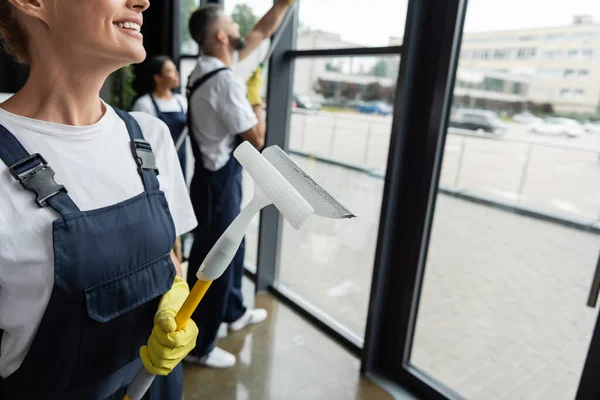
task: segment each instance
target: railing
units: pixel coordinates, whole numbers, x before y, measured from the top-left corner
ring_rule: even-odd
[[[300,131],[300,144],[297,150],[302,151],[305,145],[306,132],[307,128],[307,123],[306,119],[310,117],[321,118],[325,118],[333,120],[333,126],[331,132],[331,136],[329,144],[329,150],[327,156],[332,157],[334,156],[333,152],[336,144],[336,139],[340,129],[340,121],[352,121],[356,119],[350,118],[339,115],[344,113],[338,113],[324,114],[320,113],[295,111],[293,114],[299,116],[304,116]],[[385,121],[380,122],[369,122],[367,126],[364,145],[363,164],[367,165],[372,143],[371,145],[372,134],[376,126],[382,127],[389,133],[391,126],[391,122]]]
[[[600,233],[600,197],[596,201],[593,192],[600,193],[600,146],[597,150],[584,147],[565,144],[542,143],[524,138],[511,138],[480,135],[469,131],[450,128],[446,144],[458,151],[458,157],[455,161],[446,153],[439,189],[446,194],[499,207],[520,213]],[[380,179],[384,178],[391,121],[356,114],[330,113],[304,113],[294,112],[293,117],[290,149],[293,154],[313,158],[323,162],[354,170]],[[464,166],[467,158],[486,157],[468,146],[480,147],[495,151],[504,146],[515,146],[515,154],[508,152],[509,157],[499,156],[512,170],[501,177],[503,181],[514,180],[514,188],[507,192],[509,199],[504,199],[490,191],[490,187],[478,186],[477,181],[482,179]],[[552,169],[541,174],[539,164],[553,164],[548,159],[554,149],[560,150],[557,154],[562,157],[568,152],[575,152],[576,159],[595,160],[594,170],[584,170],[584,177],[576,171],[565,183],[581,182],[569,196],[576,203],[563,202],[579,211],[565,211],[548,204],[547,193],[561,197],[560,185],[553,185]],[[495,173],[503,170],[504,165],[489,170]],[[352,131],[360,131],[361,135],[348,138]],[[349,146],[355,148],[349,156],[346,150]],[[317,128],[317,135],[309,136]],[[531,177],[533,169],[538,176]],[[519,169],[514,165],[521,161]],[[486,140],[491,146],[485,146]],[[343,137],[347,142],[341,143]],[[519,172],[515,178],[517,168]]]

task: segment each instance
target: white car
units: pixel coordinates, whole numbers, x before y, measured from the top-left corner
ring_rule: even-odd
[[[577,137],[583,135],[585,132],[582,125],[577,121],[565,118],[549,118],[542,121],[536,122],[531,125],[529,130],[533,133],[545,135],[552,135],[556,136],[565,135],[569,137]]]
[[[542,121],[542,119],[537,117],[531,113],[529,112],[522,112],[524,113],[517,114],[512,117],[512,119],[514,122],[526,124],[530,124]]]
[[[584,126],[585,131],[589,133],[600,134],[600,122],[587,122],[589,123],[585,123]]]

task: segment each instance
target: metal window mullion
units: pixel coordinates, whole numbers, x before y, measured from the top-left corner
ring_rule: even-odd
[[[286,57],[291,58],[327,57],[362,57],[375,56],[398,55],[402,54],[402,46],[386,46],[384,47],[370,47],[348,48],[315,49],[307,50],[290,50],[285,53]]]
[[[426,398],[442,399],[456,395],[432,382],[427,382],[416,374],[406,363],[410,353],[414,319],[419,299],[421,280],[439,175],[448,112],[450,105],[466,4],[466,0],[450,0],[443,2],[424,0],[409,0],[395,104],[390,147],[370,301],[362,369],[364,373],[378,375],[407,386]]]
[[[276,145],[287,151],[289,147],[290,108],[293,84],[293,63],[291,59],[285,57],[286,50],[291,49],[295,39],[297,23],[299,14],[295,13],[292,19],[283,30],[281,38],[274,50],[269,62],[269,71],[277,71],[268,74],[266,122],[267,126],[265,146]],[[270,206],[261,211],[258,245],[258,254],[256,278],[256,291],[263,291],[274,285],[277,279],[281,247],[282,229],[283,218],[274,206]]]

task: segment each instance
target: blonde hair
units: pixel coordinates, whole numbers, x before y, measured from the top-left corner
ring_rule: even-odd
[[[16,10],[8,0],[0,0],[0,38],[4,45],[5,52],[11,55],[19,62],[24,64],[28,64],[28,54],[27,35],[18,22],[16,15]]]

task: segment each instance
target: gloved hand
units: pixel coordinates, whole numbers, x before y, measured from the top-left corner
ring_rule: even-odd
[[[262,105],[262,98],[260,94],[260,91],[264,83],[262,75],[262,67],[259,66],[254,72],[247,82],[247,96],[249,101],[251,105]]]
[[[140,348],[141,359],[146,370],[155,375],[168,375],[186,355],[195,347],[198,329],[194,321],[190,319],[184,329],[178,331],[175,317],[189,294],[189,288],[185,280],[177,276],[171,289],[163,295],[154,319],[154,327],[147,345]]]

